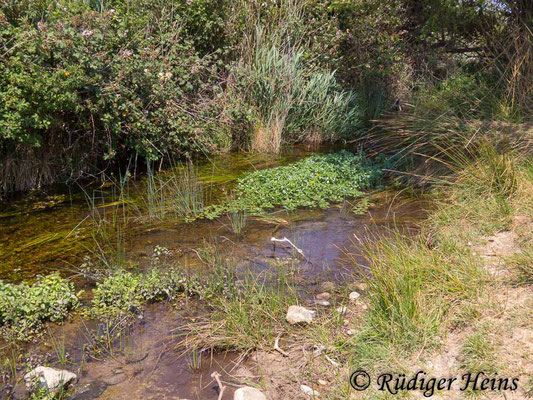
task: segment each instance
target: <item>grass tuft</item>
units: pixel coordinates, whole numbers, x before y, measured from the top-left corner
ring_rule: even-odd
[[[283,332],[286,328],[285,315],[289,306],[298,303],[296,288],[291,281],[287,272],[279,268],[275,277],[268,277],[263,274],[257,275],[249,274],[238,281],[228,282],[233,287],[210,297],[209,306],[211,310],[208,318],[198,323],[189,324],[182,329],[184,337],[180,344],[187,348],[202,349],[211,348],[211,349],[244,351],[259,348],[266,343],[272,344],[277,334]]]
[[[368,331],[376,341],[403,348],[414,348],[436,344],[443,327],[453,311],[464,301],[478,297],[482,289],[481,283],[484,277],[476,259],[469,257],[456,257],[428,247],[421,239],[407,240],[398,233],[390,238],[381,238],[365,245],[364,255],[369,265],[369,312],[367,317]]]

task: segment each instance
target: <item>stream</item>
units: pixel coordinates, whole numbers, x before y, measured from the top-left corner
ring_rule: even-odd
[[[409,233],[417,231],[417,222],[425,216],[426,202],[396,190],[388,189],[370,194],[370,207],[361,214],[354,214],[348,202],[317,210],[273,211],[267,218],[249,217],[242,238],[233,233],[227,216],[212,220],[199,220],[195,222],[148,224],[128,232],[125,245],[128,259],[141,267],[146,266],[156,246],[167,248],[178,262],[191,268],[202,267],[195,249],[214,243],[221,254],[236,260],[239,269],[260,273],[269,267],[271,260],[292,257],[286,247],[273,245],[270,238],[288,238],[306,255],[299,267],[299,284],[310,298],[317,293],[322,282],[340,282],[354,277],[359,269],[346,260],[345,252],[358,253],[358,238],[372,239],[395,228]],[[129,324],[119,340],[99,356],[87,356],[86,346],[95,330],[102,329],[95,323],[75,313],[62,325],[48,324],[43,340],[23,346],[24,352],[34,363],[36,359],[56,366],[60,361],[53,343],[61,341],[68,356],[65,368],[77,372],[79,379],[72,397],[77,399],[218,399],[217,385],[210,375],[216,370],[227,378],[249,362],[238,354],[205,352],[196,360],[177,346],[176,330],[184,323],[196,320],[202,313],[203,303],[184,297],[175,304],[161,303],[148,305],[141,318]],[[50,188],[42,193],[13,201],[0,209],[0,278],[10,282],[31,281],[37,275],[59,270],[64,276],[74,276],[78,287],[90,287],[79,275],[79,267],[88,256],[94,255],[94,244],[89,225],[84,222],[88,213],[87,191]],[[220,155],[198,165],[198,176],[204,186],[208,187],[213,201],[226,195],[235,179],[247,171],[287,164],[312,153],[300,148],[276,158],[236,154]],[[103,198],[111,198],[111,188],[96,188]],[[15,398],[24,398],[24,389],[21,384],[15,391]],[[232,399],[234,388],[230,386],[223,399]],[[3,344],[2,349],[9,352],[9,345]],[[364,258],[355,258],[363,266]]]

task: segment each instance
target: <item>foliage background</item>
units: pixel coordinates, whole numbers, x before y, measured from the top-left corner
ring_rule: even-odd
[[[349,140],[358,137],[371,121],[394,112],[413,113],[431,122],[439,117],[495,119],[521,122],[531,109],[532,11],[525,0],[472,0],[459,2],[447,0],[274,0],[170,0],[87,0],[74,2],[63,0],[6,0],[0,6],[0,190],[3,194],[40,187],[47,183],[99,176],[119,167],[141,167],[152,160],[237,149],[277,152],[283,144],[306,141]]]

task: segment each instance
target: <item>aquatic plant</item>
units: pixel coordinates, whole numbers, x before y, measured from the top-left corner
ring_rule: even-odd
[[[172,300],[179,293],[187,291],[192,292],[191,280],[178,270],[170,268],[166,272],[155,268],[145,273],[135,273],[119,270],[107,277],[101,282],[97,283],[97,287],[93,291],[93,298],[90,313],[96,317],[105,317],[114,316],[129,312],[134,313],[140,312],[146,303],[165,300]]]
[[[55,273],[40,278],[32,285],[26,283],[14,284],[6,283],[0,280],[0,324],[2,335],[18,340],[27,340],[39,332],[44,321],[58,322],[63,320],[71,309],[75,308],[78,304],[78,299],[72,283]]]
[[[183,165],[178,165],[172,168],[171,172],[156,174],[152,171],[152,167],[148,166],[148,175],[146,180],[141,187],[140,194],[140,206],[139,210],[142,220],[148,220],[152,221],[170,219],[181,219],[190,220],[204,211],[204,189],[201,184],[196,170],[192,162],[188,161]]]
[[[237,209],[233,210],[229,210],[228,217],[232,231],[235,234],[240,237],[243,233],[246,226],[248,216],[246,210]]]
[[[285,317],[288,307],[298,303],[297,289],[292,275],[292,271],[287,268],[281,267],[276,269],[276,275],[264,274],[256,275],[250,272],[242,277],[238,281],[233,280],[226,283],[234,286],[234,290],[213,292],[209,303],[211,310],[210,316],[200,321],[180,327],[179,334],[182,338],[180,345],[187,348],[200,349],[212,348],[245,351],[257,348],[266,343],[272,344],[275,337],[286,327]]]
[[[370,188],[377,184],[382,176],[382,170],[385,165],[385,159],[380,159],[375,162],[370,161],[362,155],[355,155],[347,151],[323,155],[314,155],[291,165],[257,171],[248,174],[239,180],[236,189],[238,200],[242,207],[250,211],[258,212],[276,207],[281,207],[287,210],[293,210],[299,207],[316,207],[327,208],[331,202],[339,202],[347,198],[354,198],[363,194],[362,190]]]
[[[256,119],[251,140],[252,148],[257,151],[279,153],[282,144],[299,141],[305,138],[316,141],[344,137],[356,131],[360,121],[356,102],[357,98],[355,92],[339,88],[334,72],[326,71],[315,71],[304,62],[305,52],[300,43],[285,39],[279,33],[269,34],[262,25],[256,25],[254,38],[249,59],[245,57],[234,72],[236,80],[239,84],[236,91],[255,112]]]

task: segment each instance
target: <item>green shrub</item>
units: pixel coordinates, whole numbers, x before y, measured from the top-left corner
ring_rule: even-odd
[[[415,96],[415,113],[419,116],[435,118],[449,117],[470,118],[492,118],[498,111],[502,94],[495,85],[490,83],[491,77],[478,73],[471,73],[463,71],[459,71],[442,81],[434,83],[426,82],[421,86],[420,90]]]
[[[68,312],[79,304],[72,284],[55,273],[44,277],[40,277],[33,285],[22,283],[17,285],[6,283],[0,280],[0,325],[7,336],[20,340],[28,340],[40,330],[44,321],[60,322],[67,316]]]
[[[51,176],[59,174],[62,167],[75,171],[100,167],[111,161],[137,154],[149,160],[158,159],[168,152],[212,151],[228,146],[229,138],[215,118],[222,111],[215,98],[220,91],[218,76],[225,68],[219,61],[221,50],[212,51],[211,46],[222,39],[223,20],[221,16],[225,8],[204,0],[191,1],[190,7],[178,0],[170,6],[160,0],[139,0],[131,2],[106,2],[104,7],[94,10],[89,2],[63,2],[59,7],[54,0],[22,4],[19,8],[7,6],[0,8],[0,51],[3,55],[0,65],[0,185],[6,189],[26,189],[40,183],[38,174],[24,174],[28,181],[22,181],[17,160],[27,159],[28,168],[34,159],[55,160],[40,166],[39,170],[58,164],[58,169],[49,172]]]

